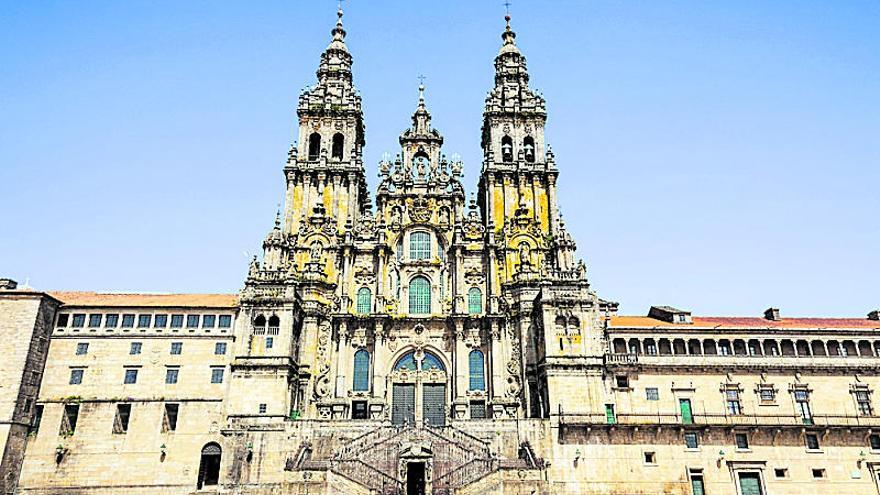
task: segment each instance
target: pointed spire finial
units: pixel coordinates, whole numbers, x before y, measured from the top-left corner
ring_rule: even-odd
[[[280,219],[280,205],[279,203],[277,211],[276,209],[275,226],[276,230],[280,229],[281,220]]]
[[[420,106],[424,106],[425,101],[424,94],[425,88],[424,81],[426,77],[425,76],[420,74],[418,77],[420,83],[418,87],[419,93],[419,104]]]

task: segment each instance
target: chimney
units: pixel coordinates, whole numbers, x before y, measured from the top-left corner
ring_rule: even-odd
[[[773,321],[777,321],[781,320],[779,310],[780,309],[771,307],[764,311],[764,315],[765,319]]]
[[[14,290],[18,287],[18,283],[14,280],[9,278],[0,278],[0,290]]]
[[[874,310],[868,313],[868,319],[871,320],[876,321],[880,321],[880,310]]]

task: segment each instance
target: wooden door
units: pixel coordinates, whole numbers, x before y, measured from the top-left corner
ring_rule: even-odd
[[[445,384],[423,384],[423,418],[430,426],[445,426]]]
[[[392,425],[414,424],[415,420],[415,384],[394,384],[392,392]]]

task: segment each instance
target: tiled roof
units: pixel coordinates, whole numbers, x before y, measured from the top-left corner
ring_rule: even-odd
[[[232,294],[160,294],[126,293],[71,292],[48,292],[49,295],[58,299],[65,305],[71,306],[136,307],[189,307],[212,308],[228,308],[237,307],[239,300],[238,295]]]
[[[720,327],[756,329],[779,328],[820,329],[880,329],[880,321],[870,320],[866,318],[784,318],[774,321],[759,317],[693,317],[693,324],[672,323],[644,316],[615,316],[610,318],[609,327],[616,328],[646,328],[661,327],[680,328],[707,327],[711,328]]]

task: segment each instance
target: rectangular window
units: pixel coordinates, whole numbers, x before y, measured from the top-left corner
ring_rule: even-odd
[[[152,317],[152,315],[139,315],[138,318],[138,328],[149,328],[151,323]]]
[[[259,414],[266,414],[267,410],[267,404],[263,403],[262,402],[259,406],[258,411],[259,409]]]
[[[70,373],[69,384],[74,385],[78,385],[82,383],[84,373],[84,369],[72,369]]]
[[[822,479],[826,478],[826,470],[821,468],[814,468],[810,471],[812,471],[812,477],[815,479]]]
[[[266,349],[270,349],[273,348],[274,344],[274,338],[272,337],[266,337],[265,345]]]
[[[124,384],[134,384],[137,382],[138,370],[136,369],[125,369]]]
[[[164,409],[162,432],[169,432],[176,431],[179,409],[179,404],[166,403]]]
[[[728,414],[733,415],[738,415],[742,414],[742,410],[739,395],[739,391],[737,390],[728,389],[725,393],[727,404],[727,410]]]
[[[179,369],[177,368],[167,368],[166,371],[165,384],[174,384],[178,383]]]
[[[646,399],[650,401],[658,401],[659,399],[659,389],[657,388],[646,388]]]
[[[214,328],[215,326],[216,316],[214,315],[204,315],[202,322],[203,329],[204,328]]]
[[[225,355],[226,353],[227,348],[227,344],[222,342],[217,342],[219,343],[215,343],[215,355]]]
[[[743,450],[749,449],[748,437],[746,433],[735,433],[735,440],[736,448]]]
[[[69,315],[67,314],[62,314],[58,316],[57,324],[56,327],[67,327],[69,319]]]
[[[869,437],[869,442],[871,450],[875,450],[876,451],[880,450],[880,435],[876,434],[871,434]]]
[[[65,404],[59,434],[63,436],[69,436],[74,434],[77,424],[79,408],[79,404]]]
[[[105,328],[116,328],[118,325],[119,314],[107,314],[105,318]]]
[[[369,419],[368,412],[368,405],[367,401],[352,401],[352,419],[360,420],[364,420]]]
[[[123,314],[122,323],[122,328],[132,328],[134,325],[135,319],[135,315],[133,314]]]
[[[157,314],[159,315],[155,315],[154,322],[154,327],[157,328],[163,328],[167,327],[167,323],[168,317],[166,314]]]
[[[690,476],[692,491],[692,495],[705,495],[704,476],[703,478],[702,470],[690,470]]]
[[[606,423],[610,425],[616,424],[616,418],[614,406],[613,404],[606,404],[605,407],[606,419]]]
[[[180,355],[182,352],[182,342],[172,342],[171,345],[170,354],[173,355]]]
[[[615,378],[616,387],[619,388],[629,388],[629,377],[626,375],[616,375]]]
[[[102,314],[90,314],[89,317],[89,325],[87,325],[91,328],[96,328],[101,326],[102,316]]]
[[[173,314],[171,317],[171,327],[174,328],[179,328],[183,326],[183,321],[184,315],[180,314]]]
[[[113,434],[123,434],[127,433],[131,412],[131,404],[117,404],[116,413],[113,425]]]
[[[643,455],[644,463],[647,464],[656,464],[656,453],[654,452],[644,452]]]
[[[684,434],[684,439],[686,448],[691,449],[697,449],[699,446],[697,433],[692,432],[688,432]]]
[[[813,422],[809,401],[809,394],[807,390],[799,389],[794,391],[795,404],[796,410],[801,416],[803,424],[812,426]]]
[[[730,355],[730,350],[729,343],[723,342],[719,344],[718,349],[718,354],[723,356],[727,356]]]
[[[77,328],[82,327],[85,325],[85,319],[86,315],[84,314],[74,314],[73,317],[72,326]]]
[[[218,321],[218,327],[221,328],[230,328],[231,326],[231,322],[232,320],[230,315],[220,315]]]
[[[142,343],[140,342],[132,342],[130,345],[130,355],[137,355],[141,354],[142,347]]]
[[[819,442],[818,435],[813,433],[806,433],[805,436],[805,445],[808,450],[820,450],[820,446]]]
[[[223,383],[224,369],[222,368],[212,368],[211,383],[214,384],[218,384]]]
[[[470,401],[470,419],[486,419],[486,406],[485,401]]]
[[[869,391],[865,390],[855,390],[854,394],[859,414],[865,416],[871,416],[873,415],[871,403],[869,393]]]
[[[42,419],[44,409],[44,405],[39,404],[35,406],[35,407],[30,428],[30,433],[36,434],[39,430]]]
[[[763,495],[763,490],[759,473],[755,472],[742,472],[738,475],[740,488],[739,493],[746,495]]]
[[[788,469],[786,468],[775,468],[774,471],[774,476],[779,479],[784,479],[788,477]]]
[[[198,315],[187,315],[186,324],[187,328],[198,328],[200,316]]]
[[[775,390],[772,386],[762,385],[759,391],[759,397],[762,402],[769,403],[775,402]]]
[[[76,347],[76,355],[86,355],[88,352],[89,343],[78,343]]]
[[[415,260],[423,260],[430,259],[431,253],[431,241],[430,234],[423,232],[414,232],[410,234],[410,259]]]
[[[657,355],[657,347],[655,343],[651,342],[646,344],[646,354],[649,355]]]

